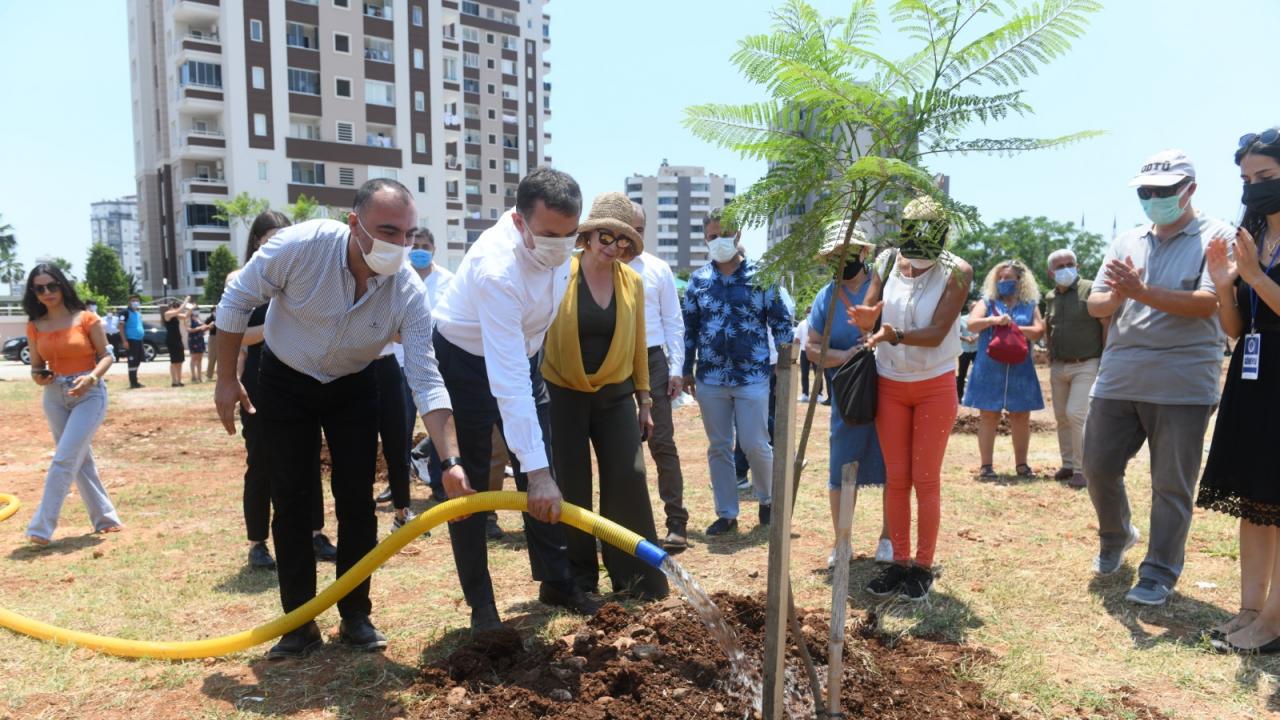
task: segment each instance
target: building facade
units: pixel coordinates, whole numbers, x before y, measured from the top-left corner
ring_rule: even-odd
[[[136,196],[127,196],[116,200],[104,200],[91,204],[91,242],[104,244],[115,251],[125,272],[142,281],[142,266]]]
[[[692,270],[707,262],[704,224],[709,211],[722,207],[736,196],[736,182],[734,178],[707,173],[705,168],[696,166],[672,166],[664,159],[656,175],[633,175],[625,180],[626,195],[644,208],[646,219],[644,243],[647,251],[668,262],[674,270]]]
[[[336,213],[348,210],[359,184],[376,177],[396,178],[415,193],[420,225],[433,231],[440,263],[455,267],[470,242],[511,203],[518,178],[547,159],[545,122],[549,117],[549,18],[538,0],[128,0],[142,287],[153,295],[195,293],[202,287],[210,252],[224,243],[240,258],[248,235],[244,222],[218,220],[214,201],[246,193],[281,211],[305,194]]]

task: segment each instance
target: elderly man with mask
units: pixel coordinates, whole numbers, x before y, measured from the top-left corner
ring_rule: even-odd
[[[376,468],[378,395],[373,362],[397,334],[406,347],[406,374],[425,424],[443,456],[457,454],[449,396],[440,377],[430,341],[431,318],[426,307],[424,285],[405,261],[418,218],[413,198],[403,185],[388,179],[367,181],[358,191],[346,223],[319,219],[280,229],[227,287],[218,308],[219,375],[215,392],[216,410],[227,432],[234,435],[236,406],[262,417],[262,442],[269,447],[270,488],[275,514],[272,526],[282,606],[288,613],[315,597],[316,579],[310,511],[315,476],[305,471],[317,462],[323,429],[332,461],[331,484],[338,524],[336,571],[340,577],[376,545],[377,525],[372,487]],[[338,602],[341,641],[362,651],[385,648],[387,639],[371,624],[370,580],[364,581]],[[255,409],[237,375],[237,357],[251,312],[269,300]],[[322,644],[319,628],[313,620],[286,635],[269,652],[270,659],[303,657]],[[451,467],[445,482],[466,484],[460,468]]]
[[[1207,425],[1218,399],[1222,360],[1222,332],[1216,318],[1218,302],[1213,282],[1205,267],[1205,248],[1216,235],[1235,235],[1230,226],[1198,213],[1191,203],[1197,187],[1194,167],[1181,150],[1165,150],[1149,158],[1131,182],[1150,222],[1117,237],[1105,256],[1103,272],[1094,282],[1087,306],[1092,317],[1112,319],[1084,430],[1083,453],[1088,490],[1098,518],[1100,550],[1093,567],[1100,576],[1120,570],[1125,552],[1137,542],[1140,533],[1132,524],[1124,480],[1126,465],[1145,443],[1149,446],[1152,496],[1148,550],[1138,572],[1139,581],[1126,595],[1126,601],[1146,605],[1164,605],[1181,572]]]
[[[710,212],[704,226],[711,260],[692,274],[686,289],[683,305],[685,332],[684,385],[698,401],[709,442],[708,455],[717,519],[706,531],[709,536],[737,531],[738,491],[734,461],[734,429],[750,464],[753,485],[759,505],[759,523],[766,526],[770,522],[773,455],[768,429],[771,368],[769,343],[791,344],[795,332],[792,316],[777,286],[761,287],[756,282],[757,264],[746,259],[740,244],[741,233],[725,226],[721,208]]]

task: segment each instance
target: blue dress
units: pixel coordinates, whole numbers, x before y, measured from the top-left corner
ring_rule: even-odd
[[[985,411],[1018,413],[1044,409],[1044,403],[1039,380],[1034,367],[1033,352],[1029,352],[1026,360],[1015,365],[1006,364],[992,359],[986,352],[995,328],[987,328],[980,333],[977,353],[972,372],[967,384],[963,401],[963,406]],[[999,300],[986,299],[989,308],[994,303],[994,311],[988,314],[1009,314],[1017,326],[1030,326],[1034,323],[1035,304],[1029,301],[1018,304],[1010,310]]]
[[[860,426],[848,426],[833,404],[830,424],[829,489],[839,489],[841,484],[841,469],[847,463],[858,460],[859,466],[856,481],[858,485],[883,485],[885,481],[885,466],[874,423]],[[848,317],[847,307],[862,303],[870,286],[869,279],[857,292],[840,291],[844,299],[837,298],[834,322],[830,337],[830,348],[845,351],[861,342],[862,332]],[[815,297],[809,319],[809,328],[820,335],[825,329],[828,304],[835,284],[829,283]],[[836,368],[829,368],[825,373],[828,389]]]

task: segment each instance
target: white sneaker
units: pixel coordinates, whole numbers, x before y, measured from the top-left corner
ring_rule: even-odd
[[[830,552],[828,558],[827,565],[827,569],[830,571],[834,570],[836,562],[836,550],[834,547]],[[849,557],[851,562],[853,556],[851,550]]]
[[[799,396],[798,403],[808,403],[810,398],[808,394],[803,393]]]
[[[893,562],[893,548],[891,540],[887,538],[881,538],[878,543],[875,555],[875,562],[881,564],[888,564]]]

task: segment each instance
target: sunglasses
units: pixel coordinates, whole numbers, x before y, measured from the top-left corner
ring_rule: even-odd
[[[50,293],[60,292],[61,287],[57,281],[45,284],[33,283],[33,289],[37,295],[52,294]]]
[[[1141,186],[1137,188],[1137,194],[1140,199],[1145,200],[1156,198],[1169,198],[1178,194],[1188,183],[1184,181],[1171,186],[1161,187]]]
[[[629,249],[632,245],[632,240],[628,237],[615,235],[607,231],[599,231],[598,236],[598,242],[604,246],[608,246],[617,243],[618,247],[622,249]]]
[[[1275,145],[1280,138],[1280,128],[1272,128],[1259,133],[1248,133],[1240,137],[1238,143],[1239,148],[1245,148],[1257,143],[1264,146]]]

